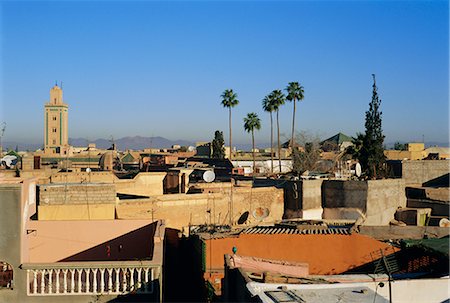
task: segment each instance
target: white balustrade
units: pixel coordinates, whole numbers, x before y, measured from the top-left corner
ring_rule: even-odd
[[[146,294],[153,293],[153,285],[155,268],[160,272],[160,267],[156,265],[144,265],[142,264],[125,266],[122,264],[117,267],[110,263],[105,265],[89,267],[89,263],[84,263],[78,267],[71,265],[65,265],[66,267],[57,263],[53,263],[46,266],[40,264],[39,268],[32,268],[32,264],[27,266],[28,295],[33,296],[64,295],[75,295],[98,294],[113,295],[124,294],[131,291],[135,291],[139,293]]]

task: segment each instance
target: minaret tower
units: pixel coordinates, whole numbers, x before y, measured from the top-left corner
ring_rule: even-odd
[[[45,154],[53,154],[66,155],[69,147],[68,142],[68,104],[63,103],[63,93],[62,89],[56,83],[55,86],[50,89],[50,98],[49,102],[45,104],[45,117],[44,138]]]

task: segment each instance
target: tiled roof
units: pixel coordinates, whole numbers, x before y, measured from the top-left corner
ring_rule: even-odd
[[[344,142],[352,142],[352,138],[342,133],[339,133],[321,142],[321,144],[322,144],[326,142],[332,142],[338,145],[342,144]]]

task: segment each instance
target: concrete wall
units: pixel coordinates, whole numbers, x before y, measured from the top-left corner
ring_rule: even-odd
[[[72,204],[85,204],[89,203],[102,204],[108,204],[115,203],[116,199],[116,190],[114,184],[90,183],[59,183],[57,184],[51,184],[39,185],[39,205],[49,205]]]
[[[408,161],[404,160],[406,161],[402,161],[402,178],[404,179],[407,186],[414,185],[421,185],[424,183],[442,176],[446,174],[450,173],[450,160],[428,160]]]
[[[116,211],[118,219],[139,219],[148,218],[153,220],[164,219],[167,227],[181,229],[189,225],[208,224],[212,223],[219,224],[229,224],[229,213],[230,191],[225,191],[221,193],[193,194],[188,195],[182,194],[175,194],[159,196],[148,199],[122,201],[116,206]],[[251,214],[258,208],[267,208],[270,216],[260,221],[265,222],[269,222],[282,219],[283,211],[283,190],[271,187],[261,188],[254,188],[238,187],[233,189],[232,199],[233,203],[232,219],[235,223],[246,210],[250,212],[247,224],[261,222]]]
[[[299,181],[285,181],[284,188],[285,207],[284,218],[293,218],[316,219],[321,219],[322,215],[322,189],[321,189],[323,180],[303,180]]]
[[[365,218],[363,225],[388,225],[393,218],[398,207],[406,207],[405,183],[403,179],[387,179],[385,180],[353,181],[327,180],[323,182],[322,191],[322,203],[324,210],[323,219],[348,219],[355,220],[362,216]]]

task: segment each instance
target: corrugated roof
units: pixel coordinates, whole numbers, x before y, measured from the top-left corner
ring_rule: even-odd
[[[309,235],[317,235],[334,234],[347,235],[351,234],[349,228],[324,228],[322,229],[310,228],[301,229],[286,227],[262,226],[252,227],[244,229],[241,233],[246,234],[286,234]]]

